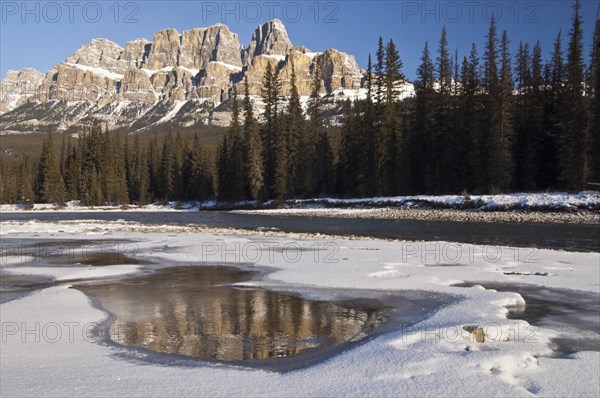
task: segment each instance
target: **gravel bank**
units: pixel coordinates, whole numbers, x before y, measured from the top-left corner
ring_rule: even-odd
[[[476,222],[536,223],[577,223],[600,224],[600,212],[582,210],[571,212],[525,211],[518,210],[506,211],[487,211],[443,209],[407,209],[387,208],[365,209],[344,209],[328,208],[326,209],[281,209],[259,210],[242,210],[234,212],[246,214],[266,214],[290,216],[315,217],[331,217],[365,219],[400,219]]]

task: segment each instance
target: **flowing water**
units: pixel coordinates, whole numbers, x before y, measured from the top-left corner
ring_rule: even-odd
[[[52,221],[77,220],[130,221],[148,224],[192,225],[215,227],[248,229],[248,230],[271,229],[289,232],[363,236],[390,239],[460,242],[464,243],[557,249],[588,252],[600,252],[600,224],[545,224],[466,222],[444,221],[368,219],[305,217],[267,215],[261,214],[241,214],[219,211],[194,212],[103,212],[87,213],[83,212],[7,213],[0,214],[0,221],[11,220],[23,221],[27,220]]]

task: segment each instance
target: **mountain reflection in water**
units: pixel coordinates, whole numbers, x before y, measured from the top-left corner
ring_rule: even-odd
[[[110,328],[110,336],[113,341],[126,346],[140,347],[158,352],[174,353],[197,358],[208,358],[223,361],[236,361],[291,356],[310,348],[318,349],[364,338],[388,318],[388,310],[375,300],[328,301],[310,300],[286,293],[270,291],[257,288],[237,288],[229,285],[249,280],[256,274],[231,267],[181,267],[162,270],[150,275],[127,279],[117,282],[84,286],[79,288],[97,297],[104,307],[117,316]]]

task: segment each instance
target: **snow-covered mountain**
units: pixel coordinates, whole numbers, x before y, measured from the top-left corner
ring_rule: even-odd
[[[27,132],[44,130],[50,127],[62,131],[76,124],[88,124],[95,119],[114,127],[120,127],[130,131],[140,131],[157,128],[173,128],[199,125],[229,125],[229,101],[234,85],[241,94],[244,76],[248,77],[251,94],[257,107],[261,108],[262,81],[268,63],[279,72],[283,95],[289,95],[292,60],[295,66],[298,89],[306,104],[317,63],[319,67],[328,119],[332,124],[338,121],[342,100],[363,98],[367,93],[363,87],[365,71],[360,69],[353,56],[333,49],[320,53],[312,52],[303,46],[293,46],[281,21],[273,20],[257,27],[248,47],[241,46],[238,36],[222,24],[188,30],[180,34],[174,29],[166,29],[155,33],[152,41],[137,39],[126,43],[124,48],[107,39],[95,39],[80,48],[63,62],[54,66],[44,75],[32,69],[10,71],[2,82],[2,95],[0,99],[0,132]],[[404,96],[412,95],[412,85],[407,83],[402,86]]]

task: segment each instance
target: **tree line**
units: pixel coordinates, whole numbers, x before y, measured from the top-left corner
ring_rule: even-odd
[[[235,87],[243,87],[243,94],[234,87],[231,102],[231,124],[215,154],[209,154],[198,135],[186,143],[179,134],[169,133],[161,142],[155,137],[144,146],[138,138],[104,130],[96,123],[75,140],[64,138],[60,146],[49,133],[39,154],[29,155],[2,154],[0,161],[3,176],[0,186],[0,200],[9,203],[31,201],[59,203],[76,199],[87,205],[117,204],[216,199],[222,201],[285,199],[325,196],[364,197],[409,194],[488,193],[553,189],[582,190],[600,181],[600,20],[596,20],[589,65],[585,65],[580,1],[575,1],[567,49],[563,51],[563,33],[558,32],[550,59],[543,61],[541,43],[520,42],[516,54],[510,55],[508,32],[498,33],[495,19],[491,20],[482,55],[474,43],[469,54],[460,58],[457,52],[451,53],[444,27],[434,55],[426,41],[417,72],[414,97],[400,99],[399,83],[405,81],[402,61],[393,39],[385,43],[381,36],[373,60],[370,55],[365,79],[366,99],[343,103],[343,118],[338,134],[326,127],[321,93],[321,74],[316,64],[307,111],[302,107],[292,58],[289,97],[282,99],[282,84],[277,71],[268,64],[263,79],[262,99],[265,107],[259,122],[253,107],[247,80]]]

